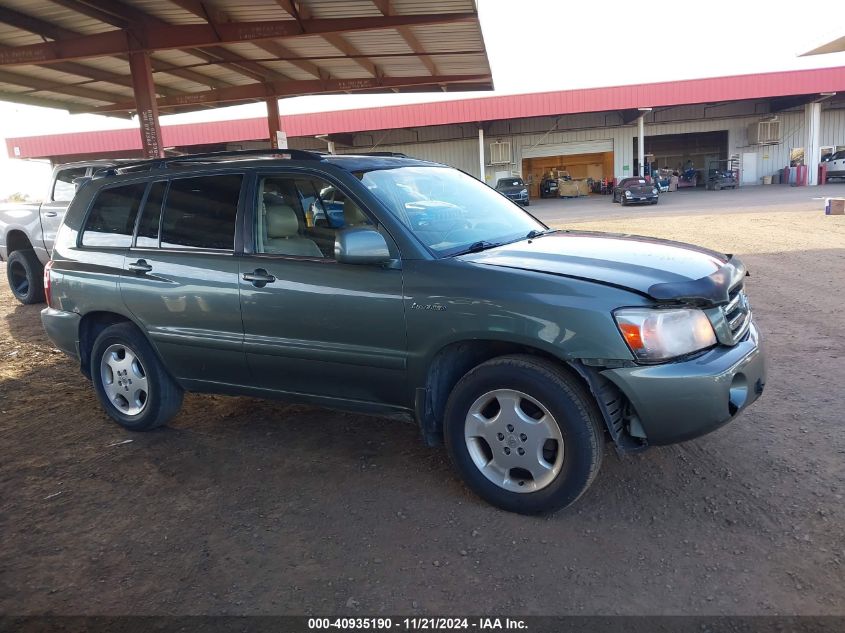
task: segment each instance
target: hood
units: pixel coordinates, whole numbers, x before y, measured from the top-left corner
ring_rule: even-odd
[[[746,273],[744,265],[737,258],[687,244],[638,236],[589,232],[562,231],[531,240],[524,240],[479,252],[460,256],[462,260],[484,265],[505,267],[588,280],[634,291],[658,301],[675,302],[679,301],[705,305],[717,305],[728,301],[729,290],[735,286]]]

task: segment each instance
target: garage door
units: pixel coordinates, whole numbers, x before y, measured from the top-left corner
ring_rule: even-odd
[[[559,156],[581,154],[609,152],[613,151],[613,139],[605,139],[603,140],[598,140],[539,145],[535,147],[528,147],[522,149],[522,158],[535,158],[551,156]]]

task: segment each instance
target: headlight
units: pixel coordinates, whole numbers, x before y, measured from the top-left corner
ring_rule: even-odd
[[[520,193],[522,195],[528,196],[528,191],[527,189],[523,189]]]
[[[653,188],[652,191],[652,193],[656,195],[658,194],[658,190],[657,188]]]
[[[631,191],[627,190],[626,189],[625,194],[626,198],[628,198],[632,197],[632,195]]]
[[[618,327],[628,346],[638,359],[649,361],[662,361],[694,352],[714,345],[716,341],[714,330],[707,316],[700,309],[663,309],[632,308],[617,310],[614,314]]]

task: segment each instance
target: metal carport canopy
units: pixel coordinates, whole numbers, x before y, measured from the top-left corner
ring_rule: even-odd
[[[65,109],[71,112],[88,112],[125,116],[138,113],[144,152],[151,157],[163,155],[158,114],[183,112],[223,105],[267,101],[269,134],[272,141],[279,124],[277,97],[358,92],[492,90],[493,84],[475,0],[0,0],[0,100]]]

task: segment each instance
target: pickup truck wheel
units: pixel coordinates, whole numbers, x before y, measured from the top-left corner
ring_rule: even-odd
[[[92,348],[90,372],[98,399],[108,415],[126,429],[134,431],[145,431],[164,425],[178,412],[182,403],[183,391],[163,367],[146,339],[132,323],[119,323],[106,328],[96,339]]]
[[[43,303],[45,299],[43,284],[43,266],[32,249],[16,250],[9,255],[7,263],[7,276],[10,288],[16,299],[24,304]]]
[[[592,398],[579,382],[554,364],[531,356],[518,355],[496,358],[473,369],[460,380],[450,395],[445,413],[444,432],[447,449],[452,461],[466,483],[473,491],[493,505],[512,512],[531,514],[554,511],[572,504],[585,492],[599,471],[604,449],[600,415]]]

